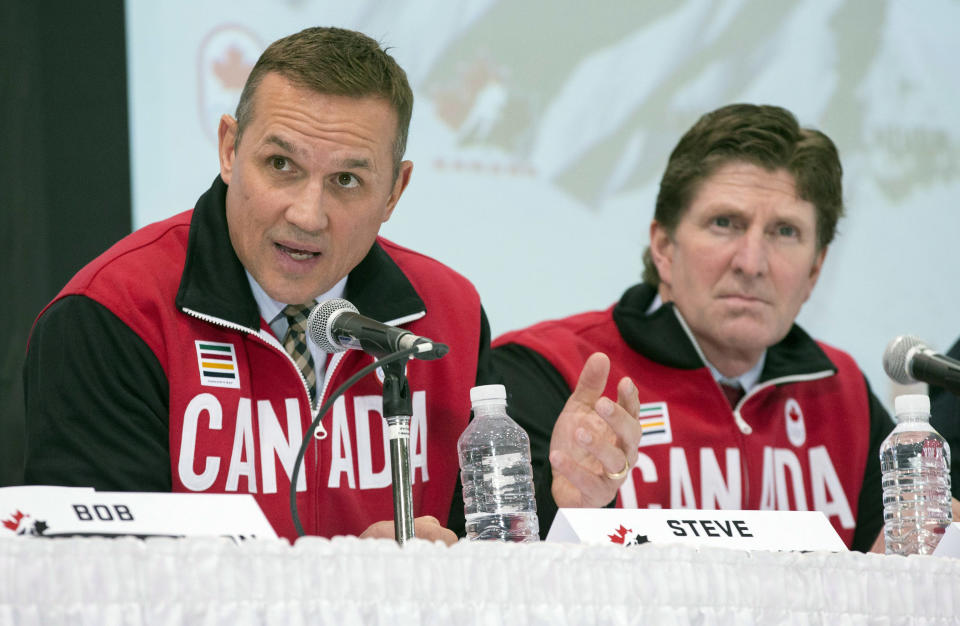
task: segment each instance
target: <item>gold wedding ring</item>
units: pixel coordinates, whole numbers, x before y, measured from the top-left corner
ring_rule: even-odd
[[[629,461],[625,458],[624,466],[622,470],[616,473],[605,472],[606,476],[612,480],[619,480],[625,477],[630,470]]]

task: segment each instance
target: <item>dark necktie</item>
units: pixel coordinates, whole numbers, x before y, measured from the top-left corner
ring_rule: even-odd
[[[724,382],[720,382],[720,386],[723,392],[726,397],[731,408],[735,408],[737,404],[745,394],[745,392],[741,385],[737,383],[733,384],[729,384]]]
[[[288,329],[283,340],[283,346],[291,356],[306,380],[309,389],[311,405],[315,399],[316,377],[314,363],[307,344],[306,325],[310,308],[303,305],[289,305],[282,310],[289,324]]]

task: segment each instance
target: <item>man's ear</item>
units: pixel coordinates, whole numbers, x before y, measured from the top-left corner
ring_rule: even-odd
[[[672,239],[663,225],[654,219],[650,226],[650,250],[651,258],[656,268],[662,283],[668,285],[672,284],[672,263],[674,248],[674,244]]]
[[[411,178],[413,166],[412,161],[407,160],[400,163],[400,170],[393,185],[393,189],[387,201],[382,221],[385,222],[390,219],[393,211],[403,192],[409,183]]]
[[[218,150],[220,166],[220,175],[224,182],[229,186],[232,173],[232,168],[236,152],[236,142],[238,126],[237,122],[232,116],[224,114],[220,120],[218,128]]]
[[[806,294],[804,298],[804,303],[809,298],[821,272],[822,268],[828,248],[829,247],[823,247],[816,255],[810,271]]]

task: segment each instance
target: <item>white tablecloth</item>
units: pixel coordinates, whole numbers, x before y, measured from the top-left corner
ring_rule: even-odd
[[[451,548],[414,539],[403,548],[388,540],[304,538],[291,547],[284,542],[258,541],[236,544],[224,539],[188,539],[18,538],[0,540],[0,625],[11,624],[164,624],[432,624],[484,625],[511,624],[960,624],[960,559],[929,557],[890,557],[852,553],[772,553],[651,545],[631,547],[552,544],[516,545],[462,542]]]

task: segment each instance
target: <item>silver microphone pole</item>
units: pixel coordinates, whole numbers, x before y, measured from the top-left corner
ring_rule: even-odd
[[[414,536],[411,469],[410,458],[410,423],[412,412],[412,401],[405,372],[406,359],[384,365],[383,398],[383,414],[387,425],[390,444],[395,530],[396,541],[401,545]]]
[[[414,536],[410,455],[410,422],[411,418],[408,414],[385,417],[387,423],[390,447],[394,509],[395,533],[396,541],[401,545]]]

